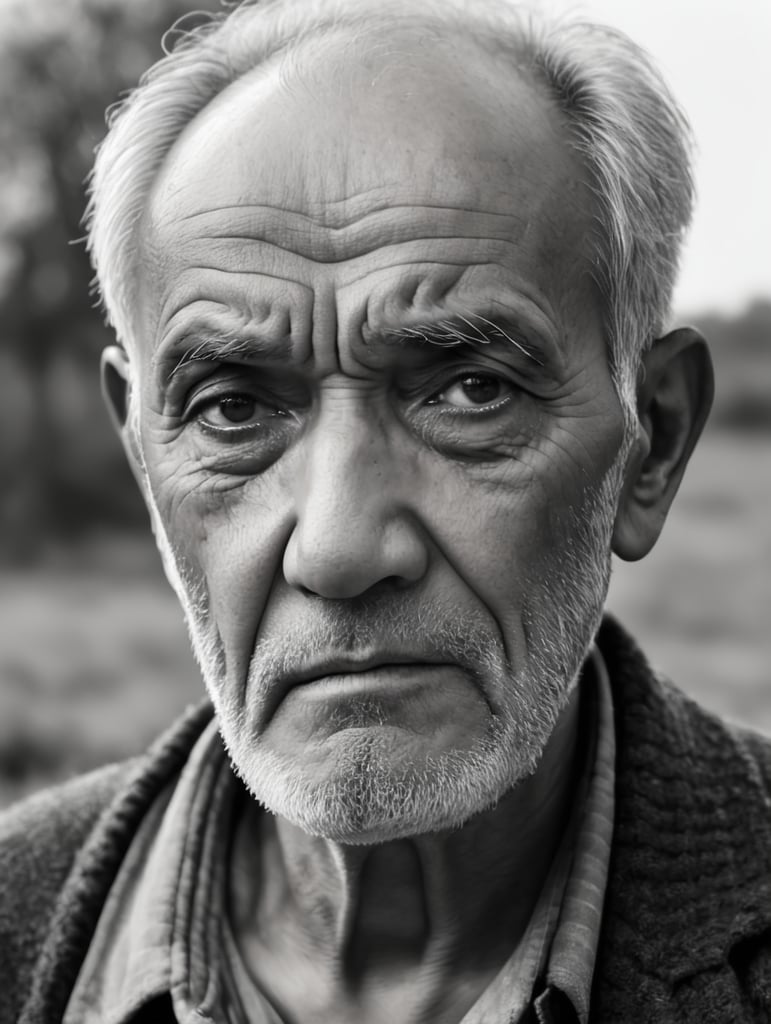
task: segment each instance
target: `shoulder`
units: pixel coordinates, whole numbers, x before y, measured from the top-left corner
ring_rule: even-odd
[[[653,669],[633,638],[612,617],[606,616],[598,636],[598,645],[604,656],[612,682],[616,707],[616,721],[622,765],[629,754],[633,760],[653,765],[674,759],[685,777],[703,771],[709,774],[722,768],[726,760],[736,763],[768,792],[771,781],[771,739],[747,729],[738,728],[705,709]]]
[[[22,983],[44,942],[59,894],[78,854],[103,810],[113,798],[130,766],[131,762],[106,767],[27,798],[0,814],[0,949],[3,953],[6,982],[0,1001],[0,1021],[13,1019],[6,1005],[17,982]]]
[[[3,983],[0,987],[0,1024],[18,1020],[20,1006],[34,989],[37,1007],[52,1005],[76,975],[113,878],[140,823],[157,794],[176,776],[200,731],[211,718],[211,706],[203,704],[186,712],[142,757],[106,767],[26,799],[0,815],[0,949],[3,955]],[[28,1019],[50,1019],[41,1010]]]
[[[736,741],[745,752],[748,761],[752,763],[754,771],[762,783],[771,808],[771,738],[759,734],[753,731],[740,729],[736,731]]]
[[[760,858],[758,868],[769,871],[769,851],[754,841],[771,827],[771,739],[732,725],[702,707],[653,670],[630,636],[612,619],[605,620],[598,639],[612,682],[616,716],[617,760],[618,834],[644,846],[642,831],[648,822],[651,842],[686,842],[690,855],[697,851],[712,860],[721,849],[725,857],[730,850],[743,859],[750,846]],[[711,844],[704,843],[709,833]]]
[[[105,804],[115,793],[126,770],[133,762],[129,761],[121,764],[112,764],[43,790],[12,805],[0,813],[0,858],[5,857],[7,852],[27,847],[32,851],[40,847],[41,841],[57,838],[57,847],[66,846],[84,836]],[[54,858],[60,849],[55,849],[50,852]],[[0,879],[1,890],[4,879]],[[45,842],[46,849],[51,845]]]
[[[771,804],[769,797],[771,742],[765,737],[732,726],[704,709],[653,670],[633,640],[611,618],[604,622],[597,640],[612,680],[616,717],[616,816],[598,970],[598,1003],[605,1011],[598,1019],[623,1019],[614,1015],[624,1006],[635,1020],[680,1020],[684,1004],[703,1021],[746,1020],[742,999],[771,1010],[768,980],[771,928]]]

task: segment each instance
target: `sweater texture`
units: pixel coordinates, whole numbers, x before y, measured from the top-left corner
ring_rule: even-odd
[[[629,636],[609,617],[597,636],[614,691],[617,736],[616,817],[607,890],[590,1013],[591,1023],[617,1022],[719,1024],[771,1021],[771,741],[724,724],[657,677]],[[23,801],[0,816],[0,1024],[54,1024],[60,1022],[109,889],[140,822],[158,793],[176,776],[213,711],[208,703],[192,709],[142,757],[102,769]]]

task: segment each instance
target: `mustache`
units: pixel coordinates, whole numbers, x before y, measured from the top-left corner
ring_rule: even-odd
[[[324,674],[324,666],[339,662],[368,664],[418,662],[455,664],[480,682],[510,673],[511,667],[504,648],[502,636],[488,618],[476,610],[449,605],[434,600],[424,603],[406,594],[398,597],[321,602],[304,608],[301,615],[282,617],[269,622],[266,633],[258,638],[252,656],[247,683],[253,696],[273,710],[293,685],[316,674]]]

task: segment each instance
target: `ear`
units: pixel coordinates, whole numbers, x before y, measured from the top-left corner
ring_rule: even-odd
[[[131,427],[129,415],[131,405],[132,371],[128,356],[122,347],[115,345],[106,347],[103,351],[101,361],[101,382],[102,394],[107,406],[111,421],[119,436],[132,472],[144,495],[146,486],[143,464],[138,442]]]
[[[643,373],[637,396],[639,430],[637,445],[629,459],[613,532],[612,550],[621,558],[631,561],[641,558],[649,552],[658,538],[690,457],[710,411],[714,390],[712,363],[706,343],[697,330],[683,327],[657,340],[643,359]]]

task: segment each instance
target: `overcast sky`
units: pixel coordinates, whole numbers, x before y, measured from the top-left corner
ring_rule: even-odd
[[[681,313],[707,308],[737,312],[754,295],[771,296],[771,43],[771,0],[602,0],[540,0],[547,9],[581,15],[619,27],[652,53],[691,120],[699,148],[696,167],[698,202],[674,305]]]

